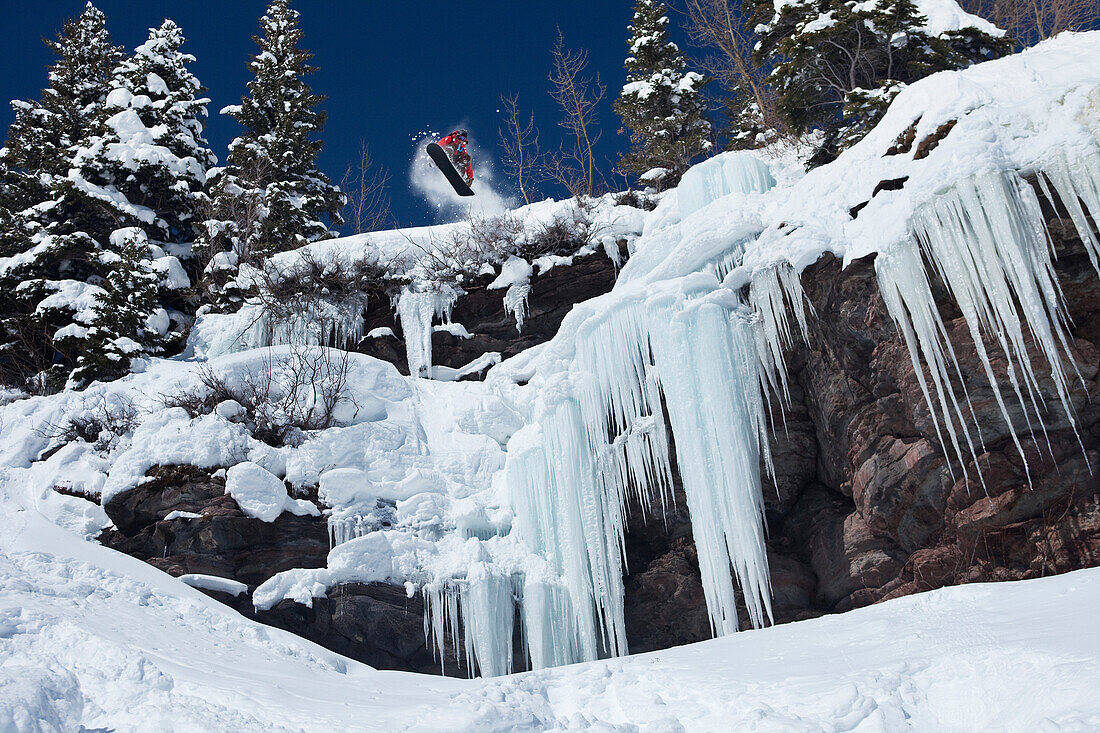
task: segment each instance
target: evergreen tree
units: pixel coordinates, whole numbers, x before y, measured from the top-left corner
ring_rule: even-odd
[[[97,290],[86,328],[70,329],[71,338],[76,342],[76,366],[70,378],[71,383],[78,386],[86,384],[94,379],[106,380],[120,377],[128,372],[132,359],[158,353],[163,345],[163,339],[169,327],[168,313],[157,305],[159,278],[150,259],[150,247],[145,231],[138,227],[115,230],[111,237],[112,248],[99,257],[106,266],[106,274],[101,288]]]
[[[203,135],[209,100],[199,96],[206,90],[188,68],[194,57],[180,51],[185,40],[181,29],[172,20],[165,20],[159,28],[150,29],[148,40],[136,49],[133,56],[122,63],[115,71],[115,86],[106,103],[113,114],[110,133],[104,137],[104,162],[112,169],[110,179],[133,205],[148,207],[156,213],[156,222],[146,230],[150,239],[178,254],[189,255],[189,244],[194,241],[200,214],[207,201],[204,191],[208,172],[217,162]]]
[[[18,176],[16,172],[11,170],[2,156],[0,156],[0,258],[12,256],[18,252],[21,243],[16,226],[16,214],[22,208],[19,203],[19,195],[17,194]]]
[[[937,71],[959,68],[1002,55],[1010,50],[1008,43],[971,26],[933,35],[925,31],[926,20],[913,0],[881,0],[871,3],[848,0],[797,0],[777,6],[772,0],[747,0],[748,22],[761,36],[755,53],[758,64],[773,64],[769,80],[779,93],[778,108],[797,131],[820,127],[827,133],[820,161],[834,156],[838,150],[860,138],[879,120],[891,101],[908,84]]]
[[[619,167],[626,171],[642,173],[655,169],[666,170],[660,181],[662,187],[674,185],[693,160],[710,149],[711,127],[705,116],[705,105],[699,93],[706,82],[702,74],[686,71],[686,59],[668,34],[668,9],[663,3],[652,0],[638,0],[635,6],[629,41],[630,56],[626,59],[627,82],[614,106],[630,136],[631,150],[620,159]]]
[[[55,198],[68,183],[68,174],[79,151],[101,132],[106,116],[104,105],[112,70],[122,58],[122,50],[111,43],[103,13],[89,3],[78,18],[66,22],[56,40],[46,42],[58,58],[48,71],[48,84],[39,102],[13,101],[16,117],[0,155],[4,212],[0,219],[0,248],[13,258],[0,263],[0,382],[42,390],[59,386],[72,363],[72,355],[60,352],[55,344],[56,331],[72,324],[78,313],[87,309],[87,296],[97,269],[88,256],[93,240],[77,235],[86,217],[96,217],[75,207],[72,201],[60,201]]]
[[[188,306],[178,292],[191,284],[179,257],[187,258],[203,202],[207,168],[216,162],[201,135],[207,100],[196,97],[203,87],[185,67],[193,58],[180,52],[184,35],[174,23],[167,21],[115,69],[110,91],[88,106],[98,119],[89,136],[69,147],[70,162],[66,175],[45,177],[46,201],[27,211],[28,246],[8,274],[20,281],[12,291],[18,302],[17,314],[8,325],[13,349],[36,337],[52,361],[50,382],[54,387],[75,366],[70,384],[79,386],[94,378],[114,378],[130,364],[124,357],[162,353],[164,332],[133,325],[136,309],[145,308],[138,320],[168,325],[161,303],[185,310]],[[152,296],[128,295],[123,308],[118,293],[123,286],[144,287],[146,273],[153,276]],[[136,269],[129,276],[119,270],[132,264]],[[173,320],[181,324],[186,318],[178,313]]]
[[[104,14],[89,2],[79,17],[66,22],[56,40],[45,42],[58,59],[48,70],[48,85],[39,101],[12,101],[16,116],[9,129],[7,141],[0,155],[8,169],[13,172],[15,205],[24,209],[48,198],[47,183],[51,177],[65,176],[71,164],[73,150],[80,147],[97,129],[102,120],[101,107],[114,68],[122,58],[122,48],[112,44]]]
[[[243,126],[246,132],[231,143],[226,167],[214,181],[212,214],[205,223],[202,241],[209,251],[210,263],[207,268],[207,296],[222,308],[238,306],[244,289],[237,276],[246,265],[258,266],[271,253],[293,249],[333,235],[325,221],[342,224],[339,212],[346,198],[316,164],[323,142],[314,137],[323,130],[326,114],[317,108],[325,98],[312,92],[304,78],[316,70],[308,63],[313,54],[298,47],[303,35],[299,25],[299,13],[288,6],[289,0],[273,0],[261,22],[262,35],[254,38],[260,50],[249,65],[256,78],[248,83],[249,94],[240,105],[223,109]]]

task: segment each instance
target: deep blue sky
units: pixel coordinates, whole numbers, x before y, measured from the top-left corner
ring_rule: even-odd
[[[501,92],[519,92],[521,103],[534,111],[546,143],[557,138],[556,115],[548,93],[549,51],[559,25],[569,45],[589,48],[592,70],[599,70],[608,88],[608,99],[600,116],[605,134],[600,155],[611,160],[626,145],[609,104],[626,77],[622,67],[632,3],[627,0],[556,0],[528,3],[501,0],[464,2],[347,0],[297,0],[291,4],[301,12],[305,47],[314,52],[319,72],[310,79],[315,91],[329,96],[325,106],[329,115],[320,167],[337,181],[355,156],[361,139],[368,141],[376,159],[391,170],[395,213],[402,225],[430,222],[432,212],[410,189],[407,178],[413,138],[419,131],[438,130],[462,120],[482,146],[496,145]],[[140,0],[98,0],[115,42],[131,49],[145,40],[147,29],[169,16],[182,26],[188,39],[187,50],[198,58],[192,69],[209,90],[211,119],[207,135],[219,159],[238,128],[234,121],[216,114],[223,106],[238,102],[249,76],[245,63],[256,50],[252,40],[265,7],[263,0]],[[6,128],[13,118],[7,99],[36,97],[45,83],[45,67],[53,57],[39,39],[56,34],[65,18],[79,14],[85,0],[0,0],[0,15],[4,20],[5,53],[0,54],[0,123]]]

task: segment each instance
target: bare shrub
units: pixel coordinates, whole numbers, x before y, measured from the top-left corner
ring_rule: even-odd
[[[309,250],[304,250],[287,269],[281,269],[270,260],[262,272],[258,297],[268,312],[277,317],[301,312],[307,301],[322,299],[344,302],[359,299],[372,300],[387,298],[399,288],[400,283],[389,266],[374,260],[342,258],[333,253],[321,257]]]
[[[421,248],[424,252],[424,266],[429,269],[433,280],[444,283],[460,283],[484,273],[489,267],[495,267],[514,255],[531,261],[546,255],[572,255],[595,240],[601,228],[593,221],[588,206],[574,205],[568,213],[559,214],[548,222],[527,225],[511,213],[488,217],[471,216],[467,220],[467,227],[457,227],[446,239]]]
[[[120,396],[111,402],[104,392],[93,396],[83,398],[81,408],[71,414],[60,424],[47,424],[39,433],[50,441],[51,447],[48,453],[72,442],[79,441],[92,445],[98,450],[109,450],[122,438],[132,433],[140,422],[138,409],[130,399]]]
[[[166,408],[182,408],[193,418],[212,413],[221,404],[231,400],[241,407],[239,414],[229,417],[244,423],[255,438],[272,446],[299,445],[304,441],[306,432],[329,428],[337,424],[337,412],[345,405],[356,411],[358,406],[347,390],[350,354],[345,351],[323,348],[294,347],[286,360],[269,356],[262,368],[234,378],[218,374],[208,364],[200,368],[200,384],[196,387],[167,395],[161,400]]]
[[[394,223],[388,189],[390,174],[386,168],[375,163],[369,148],[365,141],[360,141],[358,157],[355,163],[349,167],[341,181],[340,185],[347,198],[345,206],[345,219],[354,234],[358,234],[380,230]]]
[[[655,209],[657,205],[657,201],[652,197],[632,189],[628,189],[618,194],[616,194],[613,199],[616,206],[627,206],[647,211],[651,211]]]
[[[962,0],[961,5],[969,12],[987,18],[1024,46],[1030,46],[1066,31],[1090,30],[1100,24],[1100,4],[1095,0]]]
[[[294,334],[290,342],[301,340],[348,349],[348,342],[356,337],[356,326],[365,310],[372,304],[391,299],[408,280],[396,275],[392,266],[373,259],[344,257],[333,250],[320,256],[307,248],[280,266],[276,260],[269,260],[261,271],[256,271],[254,293],[250,301],[259,306],[254,323],[262,321],[269,330],[268,338],[277,343],[287,341],[287,333]],[[315,333],[315,341],[304,334]],[[274,334],[284,332],[283,336],[275,338]]]
[[[457,228],[443,240],[432,243],[430,247],[421,247],[433,278],[441,282],[460,282],[478,275],[484,266],[498,264],[517,251],[518,245],[524,235],[523,223],[509,211],[499,215],[489,216],[469,215],[466,220],[467,226]]]
[[[550,222],[539,224],[533,232],[529,232],[516,249],[515,254],[529,261],[548,255],[556,255],[565,256],[573,254],[593,241],[598,230],[586,212],[581,207],[574,207],[570,214],[557,215]]]

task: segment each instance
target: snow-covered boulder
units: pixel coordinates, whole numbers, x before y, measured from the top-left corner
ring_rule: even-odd
[[[282,480],[259,465],[251,462],[242,462],[228,469],[226,476],[226,493],[232,496],[246,515],[267,522],[274,522],[285,510],[299,516],[319,516],[319,511],[315,505],[308,501],[290,497]]]

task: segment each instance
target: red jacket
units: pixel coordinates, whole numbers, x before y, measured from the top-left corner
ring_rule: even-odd
[[[473,180],[473,174],[471,160],[466,148],[467,144],[466,141],[459,139],[456,131],[444,137],[437,142],[442,147],[449,150],[457,168],[465,167],[464,175],[468,182]]]

